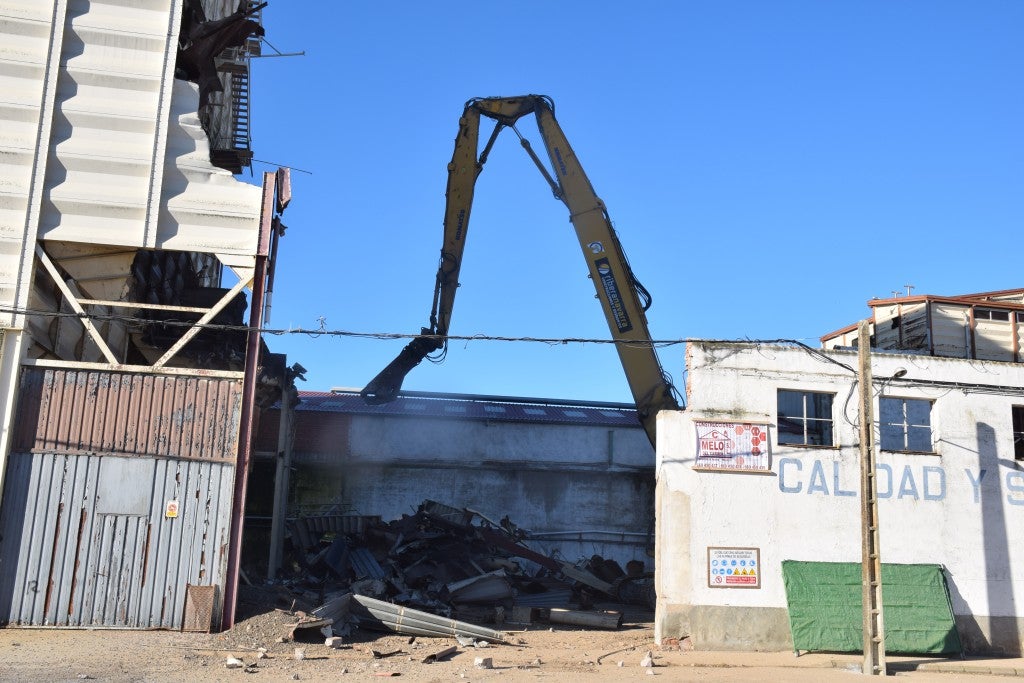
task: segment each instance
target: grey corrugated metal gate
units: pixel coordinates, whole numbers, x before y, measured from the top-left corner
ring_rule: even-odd
[[[224,585],[241,401],[241,379],[29,367],[21,375],[18,415],[0,510],[0,623],[82,627],[182,628],[187,585],[217,586],[218,599],[213,612],[219,614]]]

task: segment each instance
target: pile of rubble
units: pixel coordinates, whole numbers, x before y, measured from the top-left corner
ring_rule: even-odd
[[[527,546],[528,534],[506,518],[495,522],[472,510],[455,508],[429,500],[421,504],[416,513],[385,523],[379,517],[335,516],[296,519],[289,522],[293,574],[280,584],[307,604],[320,605],[300,618],[298,629],[321,629],[325,634],[344,635],[351,626],[426,636],[455,636],[500,643],[502,634],[473,624],[526,623],[539,620],[601,628],[616,628],[623,622],[621,612],[593,610],[595,602],[617,602],[653,607],[654,593],[653,576],[644,572],[643,562],[628,562],[625,571],[614,561],[597,556],[576,564],[536,552]]]

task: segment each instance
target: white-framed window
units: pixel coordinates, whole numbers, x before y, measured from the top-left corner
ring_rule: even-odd
[[[919,453],[934,453],[932,440],[931,415],[932,402],[927,400],[895,397],[880,397],[879,404],[880,447],[884,451],[893,451]]]
[[[777,394],[777,438],[779,444],[834,447],[833,414],[832,410],[834,394],[808,391],[778,389]]]

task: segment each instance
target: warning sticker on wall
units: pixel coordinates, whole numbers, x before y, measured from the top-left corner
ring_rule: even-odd
[[[760,565],[759,548],[747,547],[707,547],[708,586],[714,588],[760,588],[761,567]]]
[[[770,471],[769,439],[767,426],[762,424],[705,422],[695,421],[697,442],[694,468],[742,471]]]

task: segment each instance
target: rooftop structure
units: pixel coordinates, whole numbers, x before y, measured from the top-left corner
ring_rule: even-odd
[[[1024,334],[1024,289],[1005,290],[952,296],[918,295],[869,300],[871,315],[872,347],[879,350],[900,351],[945,357],[1014,362],[1023,362],[1022,341]],[[856,347],[857,327],[855,323],[825,335],[821,339],[823,348]]]

